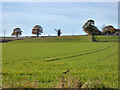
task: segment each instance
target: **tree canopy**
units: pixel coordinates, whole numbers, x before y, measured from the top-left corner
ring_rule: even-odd
[[[105,34],[113,34],[117,31],[116,30],[112,25],[107,25],[109,26],[105,26],[102,30],[104,35]]]
[[[20,28],[15,28],[12,33],[12,35],[16,36],[17,37],[23,34],[22,33],[22,32]]]
[[[37,36],[38,38],[40,34],[41,35],[42,32],[43,34],[43,28],[39,25],[35,25],[33,29],[32,30],[32,34],[36,34]]]
[[[100,32],[99,30],[95,25],[94,27],[95,21],[93,20],[89,20],[83,25],[82,29],[83,27],[83,31],[84,31],[90,35],[97,35],[101,34],[101,30]]]

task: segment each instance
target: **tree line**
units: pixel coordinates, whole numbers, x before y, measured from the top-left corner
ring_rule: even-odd
[[[82,27],[84,31],[90,35],[113,35],[114,34],[119,35],[120,33],[120,29],[116,29],[111,25],[105,26],[101,29],[103,30],[101,32],[95,25],[94,26],[95,22],[94,20],[89,20],[82,26],[84,27]]]
[[[119,29],[116,29],[111,25],[106,26],[102,28],[102,31],[99,30],[95,25],[95,21],[93,20],[89,20],[83,25],[82,29],[83,27],[83,32],[84,30],[86,34],[87,33],[89,35],[107,35],[114,34],[118,31],[120,31]],[[41,35],[42,32],[43,34],[43,27],[42,27],[39,25],[35,25],[32,30],[32,34],[36,34],[36,35],[38,38],[40,34]],[[16,36],[17,37],[21,35],[22,35],[22,31],[21,28],[15,28],[12,33],[12,36]],[[58,36],[62,35],[61,34],[61,29],[55,29],[55,31],[56,31]],[[118,32],[117,34],[119,34]]]
[[[42,27],[39,25],[35,25],[33,29],[32,30],[32,34],[36,34],[37,36],[38,38],[40,34],[41,35],[42,32],[43,34],[43,27]],[[15,28],[12,33],[12,36],[20,37],[18,36],[22,35],[22,31],[21,28]],[[55,31],[56,31],[58,36],[62,35],[61,34],[61,29],[55,29]]]

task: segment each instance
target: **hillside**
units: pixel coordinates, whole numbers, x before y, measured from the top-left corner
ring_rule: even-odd
[[[54,87],[59,88],[69,87],[74,88],[105,88],[117,88],[118,86],[118,43],[116,42],[91,42],[91,39],[87,36],[78,36],[74,37],[55,37],[33,38],[27,38],[23,40],[19,40],[11,41],[6,43],[2,43],[2,71],[3,83],[2,81],[3,88],[21,87],[26,88],[24,87],[34,88],[32,87],[39,88],[50,88]],[[67,71],[70,71],[66,74],[63,73]]]

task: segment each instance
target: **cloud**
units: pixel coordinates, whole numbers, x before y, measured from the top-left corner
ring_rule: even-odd
[[[76,33],[80,32],[80,34],[84,34],[83,30],[82,32],[82,27],[85,22],[89,19],[94,19],[96,23],[96,26],[100,28],[103,24],[110,24],[115,25],[116,28],[117,26],[117,22],[116,22],[118,18],[117,17],[117,3],[96,3],[98,2],[90,3],[81,2],[77,3],[62,3],[64,2],[58,3],[41,3],[43,2],[37,3],[23,3],[25,2],[19,3],[10,3],[6,2],[8,3],[3,3],[3,26],[9,31],[8,35],[11,35],[9,34],[13,29],[15,27],[20,27],[24,30],[24,34],[22,35],[27,35],[28,32],[31,36],[31,29],[32,29],[34,25],[39,24],[43,26],[46,33],[47,34],[51,33],[55,33],[54,30],[56,28],[62,28],[63,33],[67,34],[70,33],[74,32],[74,34],[78,34]]]

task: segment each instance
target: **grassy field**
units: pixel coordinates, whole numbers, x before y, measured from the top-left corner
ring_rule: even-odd
[[[96,40],[96,41],[101,42],[118,42],[118,40],[119,36],[115,35],[107,36],[109,35],[104,36],[106,35],[96,35],[98,36],[94,36]]]
[[[64,87],[79,88],[118,88],[118,46],[117,42],[91,42],[91,41],[90,37],[86,36],[78,36],[74,37],[70,36],[72,37],[57,37],[35,38],[21,40],[15,41],[11,41],[6,43],[2,43],[2,79],[3,77],[2,86],[3,88],[16,87],[39,88],[60,88]],[[66,74],[62,73],[64,72],[68,72]]]

